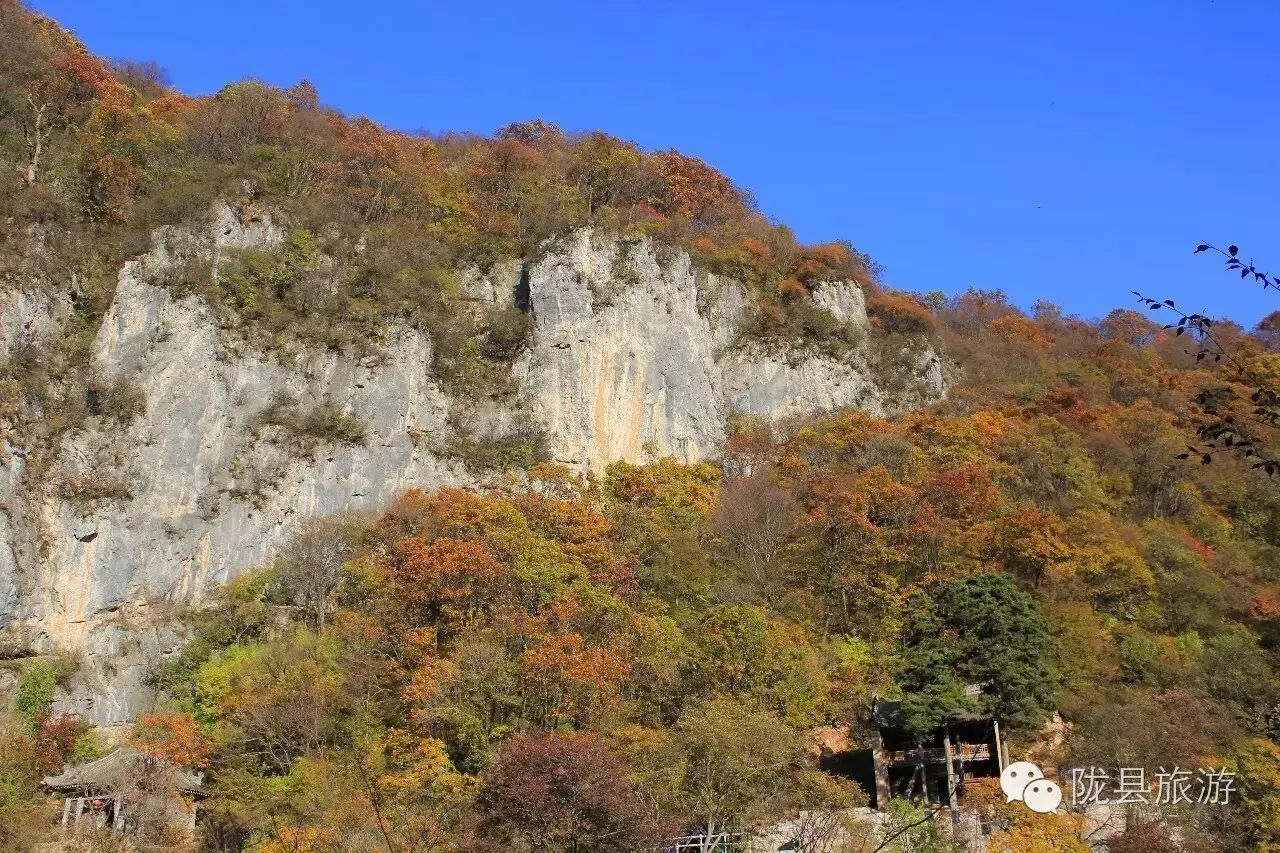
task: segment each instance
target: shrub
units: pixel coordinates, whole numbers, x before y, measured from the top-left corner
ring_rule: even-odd
[[[48,714],[51,710],[58,677],[57,669],[51,661],[41,658],[33,658],[25,663],[20,676],[17,695],[14,701],[14,710],[33,733],[38,726],[40,719]]]
[[[461,460],[470,468],[481,471],[529,470],[539,463],[549,461],[550,453],[545,434],[538,428],[530,428],[503,435],[491,435],[480,439],[460,438],[449,443],[442,449],[445,455]]]
[[[533,317],[515,307],[493,310],[488,316],[483,335],[480,339],[479,350],[481,356],[495,362],[509,364],[521,355],[527,347],[533,330]]]
[[[214,274],[211,262],[195,259],[188,259],[169,264],[148,276],[150,284],[170,290],[178,298],[194,294],[208,301],[216,303],[217,292],[214,286]]]
[[[1122,638],[1119,642],[1117,649],[1123,673],[1128,680],[1136,682],[1152,680],[1159,670],[1162,651],[1158,642],[1145,634],[1133,633]]]
[[[478,798],[482,811],[482,836],[502,842],[502,850],[574,851],[578,853],[636,848],[646,834],[646,808],[627,777],[627,768],[594,733],[572,732],[528,732],[509,739],[496,752],[492,765],[487,769]]]
[[[868,315],[873,325],[882,332],[913,337],[932,337],[935,333],[935,325],[933,317],[926,306],[914,296],[900,292],[893,292],[876,289],[869,289],[867,303]]]
[[[327,444],[364,445],[368,439],[368,428],[361,420],[330,404],[319,404],[308,407],[284,395],[277,397],[258,417],[257,430],[265,426],[277,427],[291,439],[295,452],[301,455],[310,454],[316,447]]]
[[[863,333],[857,326],[839,319],[813,302],[804,286],[797,282],[783,283],[787,286],[781,302],[765,300],[756,301],[746,316],[738,332],[739,343],[760,342],[771,349],[785,351],[793,349],[806,350],[837,360],[844,360],[863,343]]]
[[[124,480],[115,474],[101,471],[90,471],[82,474],[66,477],[59,486],[58,493],[62,498],[83,506],[109,501],[127,501],[133,497],[132,490]]]
[[[442,330],[440,334],[431,336],[437,348],[432,364],[432,372],[443,387],[451,396],[464,400],[474,400],[505,397],[515,390],[514,382],[505,366],[484,356],[479,338],[467,334],[466,330],[459,328],[452,330]]]
[[[89,414],[115,421],[120,424],[125,424],[146,412],[146,395],[142,388],[132,379],[125,377],[106,378],[94,377],[89,382],[85,390],[85,405]]]

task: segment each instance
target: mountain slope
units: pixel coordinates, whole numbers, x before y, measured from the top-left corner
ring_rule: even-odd
[[[919,305],[876,287],[871,262],[845,244],[805,247],[753,209],[745,193],[702,162],[671,152],[648,153],[604,134],[567,135],[541,121],[510,125],[494,137],[401,135],[326,109],[306,84],[280,91],[248,80],[198,100],[172,91],[147,66],[103,63],[54,23],[3,0],[0,15],[9,51],[0,72],[3,171],[16,179],[0,183],[0,331],[4,455],[0,475],[0,621],[10,626],[18,649],[79,649],[89,654],[88,715],[98,723],[127,720],[143,663],[120,655],[157,607],[199,601],[210,586],[264,561],[309,515],[383,506],[406,487],[470,483],[547,459],[598,473],[611,461],[667,455],[691,461],[717,455],[730,420],[739,416],[790,417],[851,405],[886,414],[937,399],[944,387],[927,315]]]

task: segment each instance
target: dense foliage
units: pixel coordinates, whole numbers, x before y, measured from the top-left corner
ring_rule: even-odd
[[[212,742],[211,772],[218,792],[208,830],[230,847],[308,835],[317,847],[376,844],[381,822],[402,839],[482,837],[514,849],[609,849],[610,840],[761,820],[809,802],[855,802],[859,795],[814,775],[803,734],[827,724],[862,731],[873,695],[902,695],[923,721],[965,707],[964,684],[986,684],[979,701],[1001,716],[1019,744],[1031,744],[1055,709],[1070,724],[1059,758],[1108,766],[1225,765],[1254,768],[1236,806],[1201,816],[1208,850],[1275,840],[1275,790],[1266,766],[1278,733],[1276,492],[1266,475],[1228,459],[1208,467],[1175,459],[1196,421],[1190,397],[1214,376],[1144,318],[1121,310],[1093,325],[1046,308],[1027,318],[993,294],[969,293],[944,308],[940,323],[967,370],[947,403],[891,422],[851,411],[779,428],[741,422],[718,464],[616,463],[600,483],[582,481],[554,466],[537,466],[529,485],[487,494],[458,490],[406,494],[374,522],[330,522],[306,532],[287,560],[234,581],[220,607],[201,613],[195,641],[159,678],[169,702],[193,715]],[[361,819],[317,806],[327,796],[379,804]],[[1242,334],[1236,345],[1262,364],[1280,358]],[[1070,832],[1013,822],[1008,833]],[[550,765],[563,790],[540,783]],[[551,824],[520,816],[559,814]]]
[[[254,253],[232,259],[217,276],[222,297],[239,312],[270,321],[289,315],[323,339],[338,324],[346,333],[325,342],[338,345],[358,343],[385,313],[435,310],[455,294],[450,272],[462,265],[537,255],[547,240],[589,223],[686,246],[704,264],[748,284],[759,301],[758,331],[767,336],[811,331],[822,318],[801,295],[818,281],[853,278],[872,285],[875,264],[845,243],[805,246],[756,211],[749,195],[703,161],[671,151],[651,152],[603,133],[568,134],[540,119],[509,125],[490,137],[467,134],[411,134],[384,129],[366,118],[350,119],[323,105],[309,82],[282,90],[248,79],[198,99],[169,89],[160,69],[145,63],[101,61],[55,24],[25,10],[16,0],[0,5],[0,175],[0,213],[17,227],[6,228],[5,271],[17,275],[33,232],[58,249],[49,259],[56,277],[75,271],[82,285],[85,312],[100,311],[110,295],[117,261],[145,249],[152,228],[198,218],[216,198],[286,212],[297,230],[281,259]],[[309,262],[320,249],[345,258],[359,242],[361,262],[336,288],[307,288]],[[927,314],[900,295],[882,302],[888,325],[928,324]]]
[[[495,843],[499,849],[603,850],[703,825],[737,826],[784,815],[801,806],[857,803],[860,793],[814,771],[805,735],[829,724],[851,730],[858,744],[873,695],[901,695],[923,722],[965,706],[964,684],[986,684],[979,701],[1002,716],[1019,750],[1035,742],[1054,710],[1069,723],[1057,759],[1113,766],[1227,765],[1241,770],[1240,797],[1229,807],[1199,812],[1187,832],[1206,851],[1275,843],[1278,712],[1277,491],[1266,475],[1228,458],[1208,467],[1174,458],[1195,427],[1194,392],[1215,377],[1144,317],[1120,310],[1095,325],[1044,308],[1027,318],[994,294],[966,293],[941,310],[940,325],[966,370],[947,403],[891,422],[851,411],[781,427],[740,422],[718,464],[616,463],[598,484],[542,464],[527,485],[485,494],[455,489],[407,493],[378,518],[313,522],[275,564],[234,580],[218,606],[196,614],[197,633],[180,658],[155,675],[164,703],[190,717],[206,741],[213,796],[203,826],[213,849],[435,849]],[[1077,826],[991,806],[1015,850],[1027,838],[1071,850]],[[1280,358],[1243,333],[1235,345],[1262,365]]]
[[[685,248],[701,266],[738,279],[752,295],[741,340],[785,350],[804,347],[846,358],[860,342],[857,330],[817,307],[809,293],[820,282],[853,279],[866,286],[871,314],[883,333],[874,357],[889,363],[933,330],[929,315],[914,298],[877,287],[875,263],[845,242],[807,246],[756,210],[748,194],[701,160],[671,151],[651,152],[601,132],[569,134],[541,120],[514,123],[491,135],[403,133],[329,109],[306,81],[285,90],[247,79],[204,98],[173,91],[155,64],[98,59],[62,28],[11,0],[0,3],[0,284],[71,293],[72,315],[58,341],[21,347],[0,369],[0,415],[23,422],[18,439],[29,453],[33,477],[49,464],[58,438],[100,412],[86,400],[99,398],[105,413],[126,419],[137,407],[136,389],[113,387],[98,396],[88,364],[93,337],[112,298],[121,264],[170,239],[156,229],[177,225],[204,234],[216,202],[229,204],[243,224],[272,219],[285,233],[277,249],[232,248],[213,260],[169,247],[174,264],[147,272],[152,283],[199,296],[242,335],[265,352],[294,352],[299,345],[376,354],[393,320],[415,324],[433,338],[432,373],[455,401],[458,441],[435,448],[474,467],[525,467],[545,457],[540,435],[475,436],[464,408],[474,400],[512,394],[511,365],[527,345],[531,318],[515,307],[466,304],[458,276],[510,259],[535,260],[557,239],[584,225]],[[122,483],[68,483],[66,493],[87,501],[122,496]],[[359,424],[319,424],[342,441],[360,433]],[[303,423],[298,446],[313,444],[317,430]]]
[[[615,850],[702,826],[732,828],[862,802],[854,786],[815,771],[811,735],[835,725],[862,746],[871,698],[898,695],[919,731],[968,704],[966,684],[985,685],[978,702],[1003,717],[1018,751],[1037,742],[1060,760],[1113,766],[1230,766],[1241,771],[1240,796],[1228,807],[1196,813],[1174,850],[1268,850],[1280,845],[1280,493],[1264,473],[1226,455],[1212,466],[1176,458],[1196,438],[1200,393],[1226,381],[1175,334],[1128,310],[1088,323],[1043,304],[1029,317],[994,293],[971,292],[928,309],[907,295],[877,293],[872,314],[883,335],[939,334],[959,376],[946,403],[890,421],[851,411],[784,425],[739,421],[716,463],[617,463],[597,482],[542,463],[536,435],[486,453],[520,458],[529,478],[495,492],[409,491],[378,517],[315,520],[273,564],[233,580],[212,607],[193,614],[193,637],[179,657],[153,673],[159,711],[138,722],[133,741],[162,760],[205,767],[211,792],[199,830],[206,850]],[[243,322],[340,347],[373,336],[388,315],[445,316],[461,263],[536,253],[546,240],[587,222],[673,241],[753,289],[761,337],[826,335],[800,294],[828,277],[872,278],[871,262],[845,245],[805,247],[754,211],[744,193],[701,161],[671,152],[650,153],[603,134],[567,135],[539,121],[508,126],[493,137],[400,134],[326,110],[306,83],[285,91],[243,81],[205,99],[177,95],[147,66],[103,64],[53,24],[0,0],[0,159],[5,273],[76,280],[76,317],[58,351],[15,355],[4,368],[3,417],[25,404],[64,414],[39,426],[54,431],[78,415],[49,394],[129,417],[129,388],[87,396],[86,350],[122,259],[143,249],[151,227],[196,217],[216,197],[286,210],[295,228],[279,253],[246,253],[168,284],[193,288]],[[92,753],[75,720],[49,713],[57,673],[33,662],[0,729],[0,845],[23,850],[47,810],[34,782],[59,763]],[[453,381],[488,386],[521,334],[516,317],[432,326]],[[1076,823],[991,803],[1004,849],[1080,850]],[[363,441],[361,423],[281,399],[261,426],[308,441]],[[1215,327],[1256,375],[1280,375],[1274,335]],[[314,288],[318,253],[362,241],[362,266],[333,288]],[[892,805],[905,849],[950,849],[907,803]],[[1042,736],[1055,711],[1066,721],[1064,741]]]

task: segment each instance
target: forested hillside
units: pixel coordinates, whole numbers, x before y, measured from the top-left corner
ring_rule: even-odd
[[[279,257],[240,256],[212,275],[175,281],[263,339],[358,350],[396,318],[421,324],[438,344],[454,380],[488,387],[522,347],[519,314],[459,314],[451,269],[539,253],[547,240],[586,224],[685,248],[700,265],[747,285],[758,339],[840,353],[845,330],[808,297],[820,281],[859,280],[888,355],[912,337],[928,336],[948,355],[954,379],[944,402],[890,420],[855,411],[779,421],[739,417],[715,462],[617,462],[598,478],[543,461],[480,489],[411,490],[379,512],[313,519],[271,563],[233,579],[207,608],[172,610],[190,642],[150,673],[155,705],[125,737],[145,754],[207,774],[198,832],[202,849],[224,851],[633,851],[700,826],[741,827],[866,803],[857,786],[816,769],[816,744],[834,728],[862,747],[873,696],[899,697],[920,732],[968,705],[964,685],[986,683],[980,703],[1009,729],[1016,756],[1034,748],[1045,765],[1229,767],[1240,775],[1231,804],[1168,813],[1180,840],[1148,827],[1123,850],[1280,850],[1280,486],[1240,457],[1185,458],[1203,417],[1196,395],[1232,380],[1154,315],[1120,308],[1098,322],[1068,316],[1046,300],[1028,316],[994,292],[918,298],[877,287],[875,263],[846,244],[803,246],[711,166],[674,152],[649,152],[602,133],[568,134],[540,121],[513,124],[492,136],[399,134],[325,108],[310,85],[280,90],[247,80],[204,99],[179,95],[148,65],[99,61],[53,23],[0,0],[0,272],[9,283],[41,278],[75,281],[74,324],[55,350],[0,363],[0,427],[30,465],[101,405],[88,354],[124,261],[146,251],[153,228],[195,220],[218,199],[287,215],[292,234]],[[78,661],[46,655],[13,662],[19,687],[0,723],[0,850],[24,850],[50,836],[56,805],[38,788],[40,777],[105,750],[101,737],[53,703]],[[973,799],[995,823],[993,850],[1083,851],[1078,818],[1010,809],[978,790]],[[1280,377],[1276,334],[1219,323],[1214,332],[1255,375]],[[319,253],[360,260],[336,288],[310,288],[304,270]],[[947,842],[923,824],[896,842],[903,850],[948,851]],[[144,849],[173,849],[159,816],[141,829]],[[923,814],[896,803],[903,826]]]
[[[76,274],[83,337],[69,340],[54,369],[74,367],[111,297],[120,263],[147,250],[153,228],[198,220],[217,198],[248,208],[287,210],[293,234],[280,268],[262,268],[268,260],[249,256],[201,293],[254,330],[337,348],[364,346],[395,316],[429,325],[457,374],[492,373],[521,333],[511,322],[458,329],[456,269],[516,257],[536,257],[548,239],[588,224],[684,246],[700,265],[746,284],[756,300],[754,330],[761,339],[820,343],[841,333],[804,295],[818,282],[851,279],[873,286],[874,264],[846,243],[806,246],[756,211],[749,195],[703,161],[671,151],[649,152],[605,133],[567,134],[540,120],[511,124],[490,137],[456,133],[428,136],[389,131],[364,118],[349,119],[322,105],[313,86],[305,82],[284,91],[250,80],[232,84],[209,98],[190,98],[163,85],[163,72],[148,63],[106,62],[89,54],[67,31],[7,0],[0,6],[1,166],[12,177],[0,189],[0,213],[8,223],[0,249],[0,275],[17,282],[41,273]],[[870,309],[890,332],[911,333],[927,329],[928,317],[910,298],[875,292]],[[334,288],[321,288],[302,273],[319,250],[337,258],[357,254],[361,262]],[[197,270],[168,283],[181,290],[197,286]]]

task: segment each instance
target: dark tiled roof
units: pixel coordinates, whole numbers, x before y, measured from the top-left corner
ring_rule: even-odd
[[[84,795],[107,794],[120,790],[127,785],[129,779],[135,778],[144,771],[141,765],[146,762],[155,760],[130,747],[120,747],[107,755],[94,761],[64,769],[61,773],[47,777],[41,782],[45,788],[60,792]],[[183,793],[201,796],[205,794],[199,775],[183,768],[173,768],[177,778],[177,789]]]

